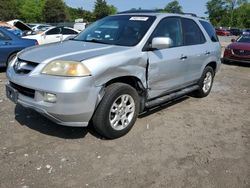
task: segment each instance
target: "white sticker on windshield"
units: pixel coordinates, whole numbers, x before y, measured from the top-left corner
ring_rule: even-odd
[[[128,20],[137,21],[146,21],[150,18],[148,17],[132,17]]]

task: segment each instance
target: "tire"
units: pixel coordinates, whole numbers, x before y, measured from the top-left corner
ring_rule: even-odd
[[[198,83],[199,87],[199,89],[198,90],[194,92],[194,96],[200,98],[202,98],[208,96],[212,88],[214,77],[215,74],[213,68],[209,66],[206,66],[204,70],[202,75]]]
[[[139,111],[139,97],[137,92],[134,88],[129,85],[122,83],[115,83],[110,85],[106,88],[104,97],[98,106],[96,110],[92,119],[93,125],[95,129],[98,133],[106,138],[110,139],[114,139],[123,136],[128,133],[133,126],[137,118]]]
[[[14,57],[18,54],[16,53],[11,54],[8,58],[6,63],[6,67],[8,67],[9,63],[14,59],[12,58],[16,58]]]

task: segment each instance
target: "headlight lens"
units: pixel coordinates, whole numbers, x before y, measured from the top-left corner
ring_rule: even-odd
[[[55,61],[50,62],[49,64],[45,66],[41,73],[44,74],[56,76],[62,76],[75,77],[90,76],[91,74],[88,68],[80,62],[70,61],[55,60]]]

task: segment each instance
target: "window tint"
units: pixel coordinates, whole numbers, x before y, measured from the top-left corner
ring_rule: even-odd
[[[11,40],[11,38],[1,31],[0,32],[0,40]]]
[[[210,38],[213,42],[218,42],[219,41],[214,28],[213,28],[211,24],[205,21],[200,21],[202,20],[199,21],[203,27],[206,31]]]
[[[79,34],[77,32],[71,29],[63,28],[62,30],[62,34],[65,35],[72,35]]]
[[[193,45],[202,44],[206,42],[205,38],[202,32],[199,27],[193,20],[184,18],[182,20],[183,32],[184,44],[187,45]]]
[[[61,33],[61,29],[59,28],[54,28],[46,32],[46,35],[50,35],[59,34]]]
[[[157,37],[168,37],[173,40],[173,45],[170,47],[175,47],[183,45],[182,33],[181,28],[181,23],[179,18],[165,18],[159,23],[156,29],[153,34],[152,38]]]

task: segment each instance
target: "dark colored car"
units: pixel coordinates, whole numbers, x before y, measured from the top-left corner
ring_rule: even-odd
[[[16,55],[17,53],[25,48],[36,45],[38,44],[36,40],[26,39],[21,38],[6,29],[2,28],[0,28],[0,67],[6,66]]]
[[[230,36],[231,34],[228,30],[224,29],[216,29],[216,34],[220,36]]]
[[[224,53],[223,62],[225,63],[234,62],[232,61],[241,62],[250,63],[250,35],[243,35],[236,40],[237,41],[233,40],[232,39],[232,43],[226,48]]]
[[[242,32],[243,35],[250,35],[250,29],[243,29]]]
[[[231,30],[230,28],[230,33],[235,36],[239,36],[243,33],[242,32],[241,30],[236,28],[232,28]]]

